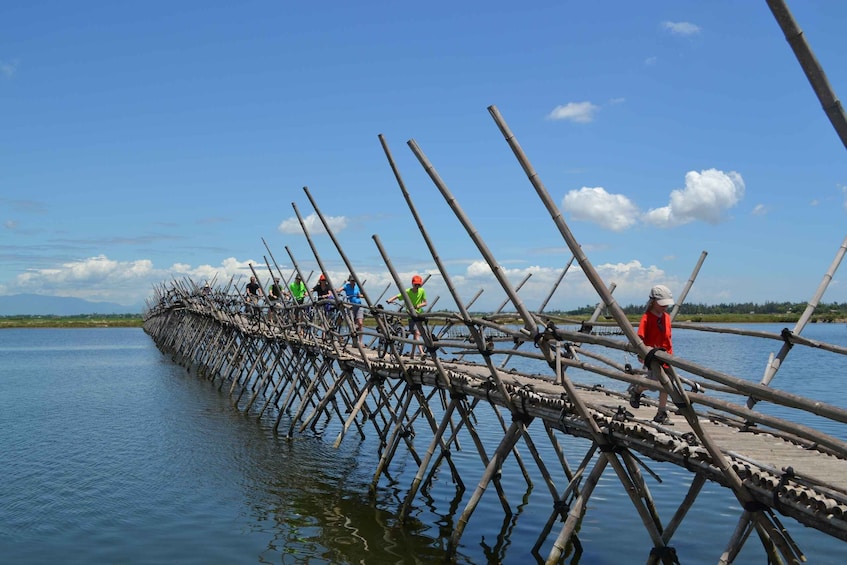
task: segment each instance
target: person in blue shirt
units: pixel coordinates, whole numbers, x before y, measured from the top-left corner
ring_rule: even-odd
[[[363,325],[364,310],[362,307],[361,292],[356,282],[354,276],[350,274],[346,283],[341,288],[337,289],[338,293],[344,292],[347,300],[352,306],[352,316],[355,322],[357,334],[361,333]]]

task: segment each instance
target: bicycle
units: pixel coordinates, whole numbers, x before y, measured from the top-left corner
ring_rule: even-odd
[[[328,326],[324,336],[325,340],[329,339],[333,336],[338,336],[340,341],[343,337],[349,337],[349,334],[343,334],[342,330],[346,324],[344,307],[336,304],[327,304],[325,307],[325,314]]]
[[[377,318],[382,318],[384,325],[377,322],[377,327],[380,334],[377,343],[377,354],[380,359],[384,358],[389,349],[392,342],[396,343],[397,354],[401,356],[405,344],[401,341],[396,341],[396,337],[405,336],[406,328],[398,315],[390,315],[386,314],[383,305],[377,305],[376,308],[379,311],[375,314]],[[398,314],[403,311],[403,306],[399,305],[396,310]],[[387,328],[388,335],[385,334],[383,327]]]

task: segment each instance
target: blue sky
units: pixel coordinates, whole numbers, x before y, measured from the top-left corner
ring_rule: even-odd
[[[406,143],[415,140],[515,285],[532,274],[519,293],[531,309],[547,296],[571,254],[487,110],[493,104],[502,114],[589,259],[622,304],[643,303],[652,284],[663,283],[679,294],[704,250],[709,254],[688,297],[688,302],[809,301],[844,240],[847,187],[844,150],[764,0],[557,2],[494,2],[392,2],[6,2],[0,8],[0,192],[0,294],[36,293],[140,305],[159,282],[180,279],[246,282],[251,262],[266,280],[264,238],[286,278],[292,272],[290,253],[305,272],[317,270],[317,262],[299,227],[294,206],[306,220],[319,256],[338,285],[348,272],[327,236],[318,232],[306,186],[374,299],[391,280],[373,237],[377,236],[402,278],[437,272],[378,141],[384,135],[405,183],[454,285],[465,301],[484,288],[473,309],[495,309],[505,298],[469,237]],[[847,20],[847,3],[835,0],[797,0],[788,3],[838,96],[847,92],[842,23]],[[547,308],[568,310],[598,301],[584,275],[573,265]],[[453,307],[442,277],[436,275],[425,285],[437,308]],[[837,272],[823,301],[847,301],[847,279]]]

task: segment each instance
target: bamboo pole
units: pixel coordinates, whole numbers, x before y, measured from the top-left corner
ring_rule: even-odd
[[[823,69],[818,61],[799,26],[791,13],[784,0],[767,0],[768,5],[778,23],[812,87],[825,113],[833,126],[843,145],[847,148],[847,116],[842,106],[829,82]]]
[[[450,555],[454,554],[459,545],[459,541],[471,515],[478,505],[488,485],[500,470],[507,454],[511,452],[525,429],[525,424],[519,420],[514,420],[495,451],[476,488],[453,530],[447,550]]]
[[[568,542],[574,534],[576,528],[581,522],[585,512],[588,501],[605,469],[606,465],[610,462],[609,458],[601,456],[587,477],[565,520],[565,524],[554,542],[546,561],[545,565],[556,565],[560,563],[562,555],[566,552]]]
[[[808,323],[839,266],[847,250],[847,238],[846,236],[812,298],[808,303],[803,313],[795,324],[792,334],[799,335]],[[768,386],[790,350],[793,346],[791,342],[785,341],[776,356],[770,358],[761,382],[763,386]],[[747,402],[747,408],[753,408],[758,401],[755,397],[749,396]]]

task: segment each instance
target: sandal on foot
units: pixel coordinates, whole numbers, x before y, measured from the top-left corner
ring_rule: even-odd
[[[654,417],[652,421],[659,424],[668,425],[674,425],[670,421],[669,415],[665,409],[660,409]]]
[[[629,395],[629,404],[634,408],[639,408],[641,404],[640,400],[643,394],[634,385],[630,385],[628,389]]]

